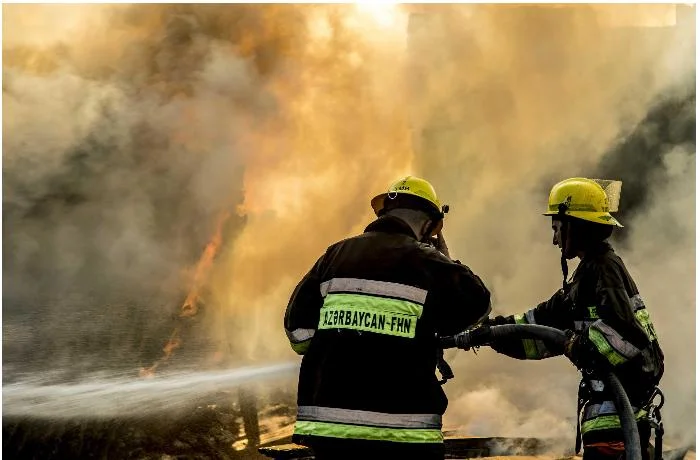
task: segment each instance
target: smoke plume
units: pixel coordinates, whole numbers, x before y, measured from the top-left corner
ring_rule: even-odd
[[[676,439],[690,440],[696,424],[687,403],[694,400],[694,355],[688,351],[694,330],[694,131],[695,26],[692,8],[669,5],[562,6],[468,5],[449,6],[259,5],[3,5],[3,370],[10,375],[39,370],[79,375],[98,368],[135,369],[158,357],[194,279],[193,270],[223,211],[231,212],[223,243],[201,295],[201,308],[177,352],[200,367],[292,357],[280,322],[292,287],[330,243],[361,231],[370,220],[369,199],[401,175],[412,173],[429,178],[451,210],[444,229],[452,254],[471,267],[490,287],[496,314],[520,313],[551,295],[561,283],[557,250],[551,245],[550,222],[541,216],[549,186],[564,177],[591,174],[623,179],[620,250],[649,307],[666,354],[667,432]],[[457,377],[446,386],[451,402],[445,424],[473,434],[537,436],[573,434],[577,373],[564,359],[520,363],[483,348],[478,355],[450,354]]]

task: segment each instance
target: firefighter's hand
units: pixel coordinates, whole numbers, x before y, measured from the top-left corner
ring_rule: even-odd
[[[449,250],[443,235],[442,231],[440,231],[437,235],[435,239],[435,246],[438,250],[439,251],[447,257],[451,259],[449,252]]]
[[[488,345],[496,352],[508,355],[510,354],[507,352],[513,348],[513,341],[506,339],[500,339],[496,340],[492,340]],[[481,324],[484,326],[498,326],[510,324],[515,324],[515,322],[512,315],[507,317],[501,316],[503,315],[499,315],[492,318],[486,318]]]
[[[483,325],[492,326],[497,326],[509,324],[514,324],[514,320],[513,322],[511,317],[510,316],[511,320],[510,319],[500,315],[492,318],[487,318],[483,321],[482,322]]]
[[[564,354],[578,369],[593,369],[596,365],[595,353],[585,335],[586,334],[578,334],[569,332],[569,338],[565,344],[564,349]]]

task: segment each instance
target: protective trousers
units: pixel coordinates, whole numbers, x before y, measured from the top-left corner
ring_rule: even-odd
[[[584,441],[583,446],[583,460],[612,460],[617,459],[624,460],[625,456],[623,437],[621,430],[618,437],[612,437],[608,440],[595,442],[589,441]],[[649,451],[649,443],[651,432],[649,424],[641,421],[638,425],[641,446],[642,460],[650,460],[652,457]]]
[[[444,443],[425,443],[427,444],[389,442],[315,437],[308,440],[307,445],[313,449],[316,460],[365,460],[408,459],[441,460],[445,458]]]

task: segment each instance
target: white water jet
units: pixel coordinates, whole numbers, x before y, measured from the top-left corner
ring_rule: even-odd
[[[43,385],[35,379],[3,385],[2,389],[3,409],[3,416],[46,418],[103,418],[150,415],[156,412],[181,409],[199,398],[215,392],[227,391],[245,384],[260,383],[271,380],[294,376],[298,371],[299,363],[285,362],[263,366],[253,366],[221,371],[212,371],[192,373],[165,374],[148,379],[130,378],[100,379],[77,384]]]

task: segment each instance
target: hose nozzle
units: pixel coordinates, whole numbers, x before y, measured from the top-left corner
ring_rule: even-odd
[[[486,325],[481,325],[473,329],[467,330],[453,336],[440,337],[441,348],[457,348],[467,350],[473,347],[484,345],[490,341],[492,337],[491,331],[491,327]]]

